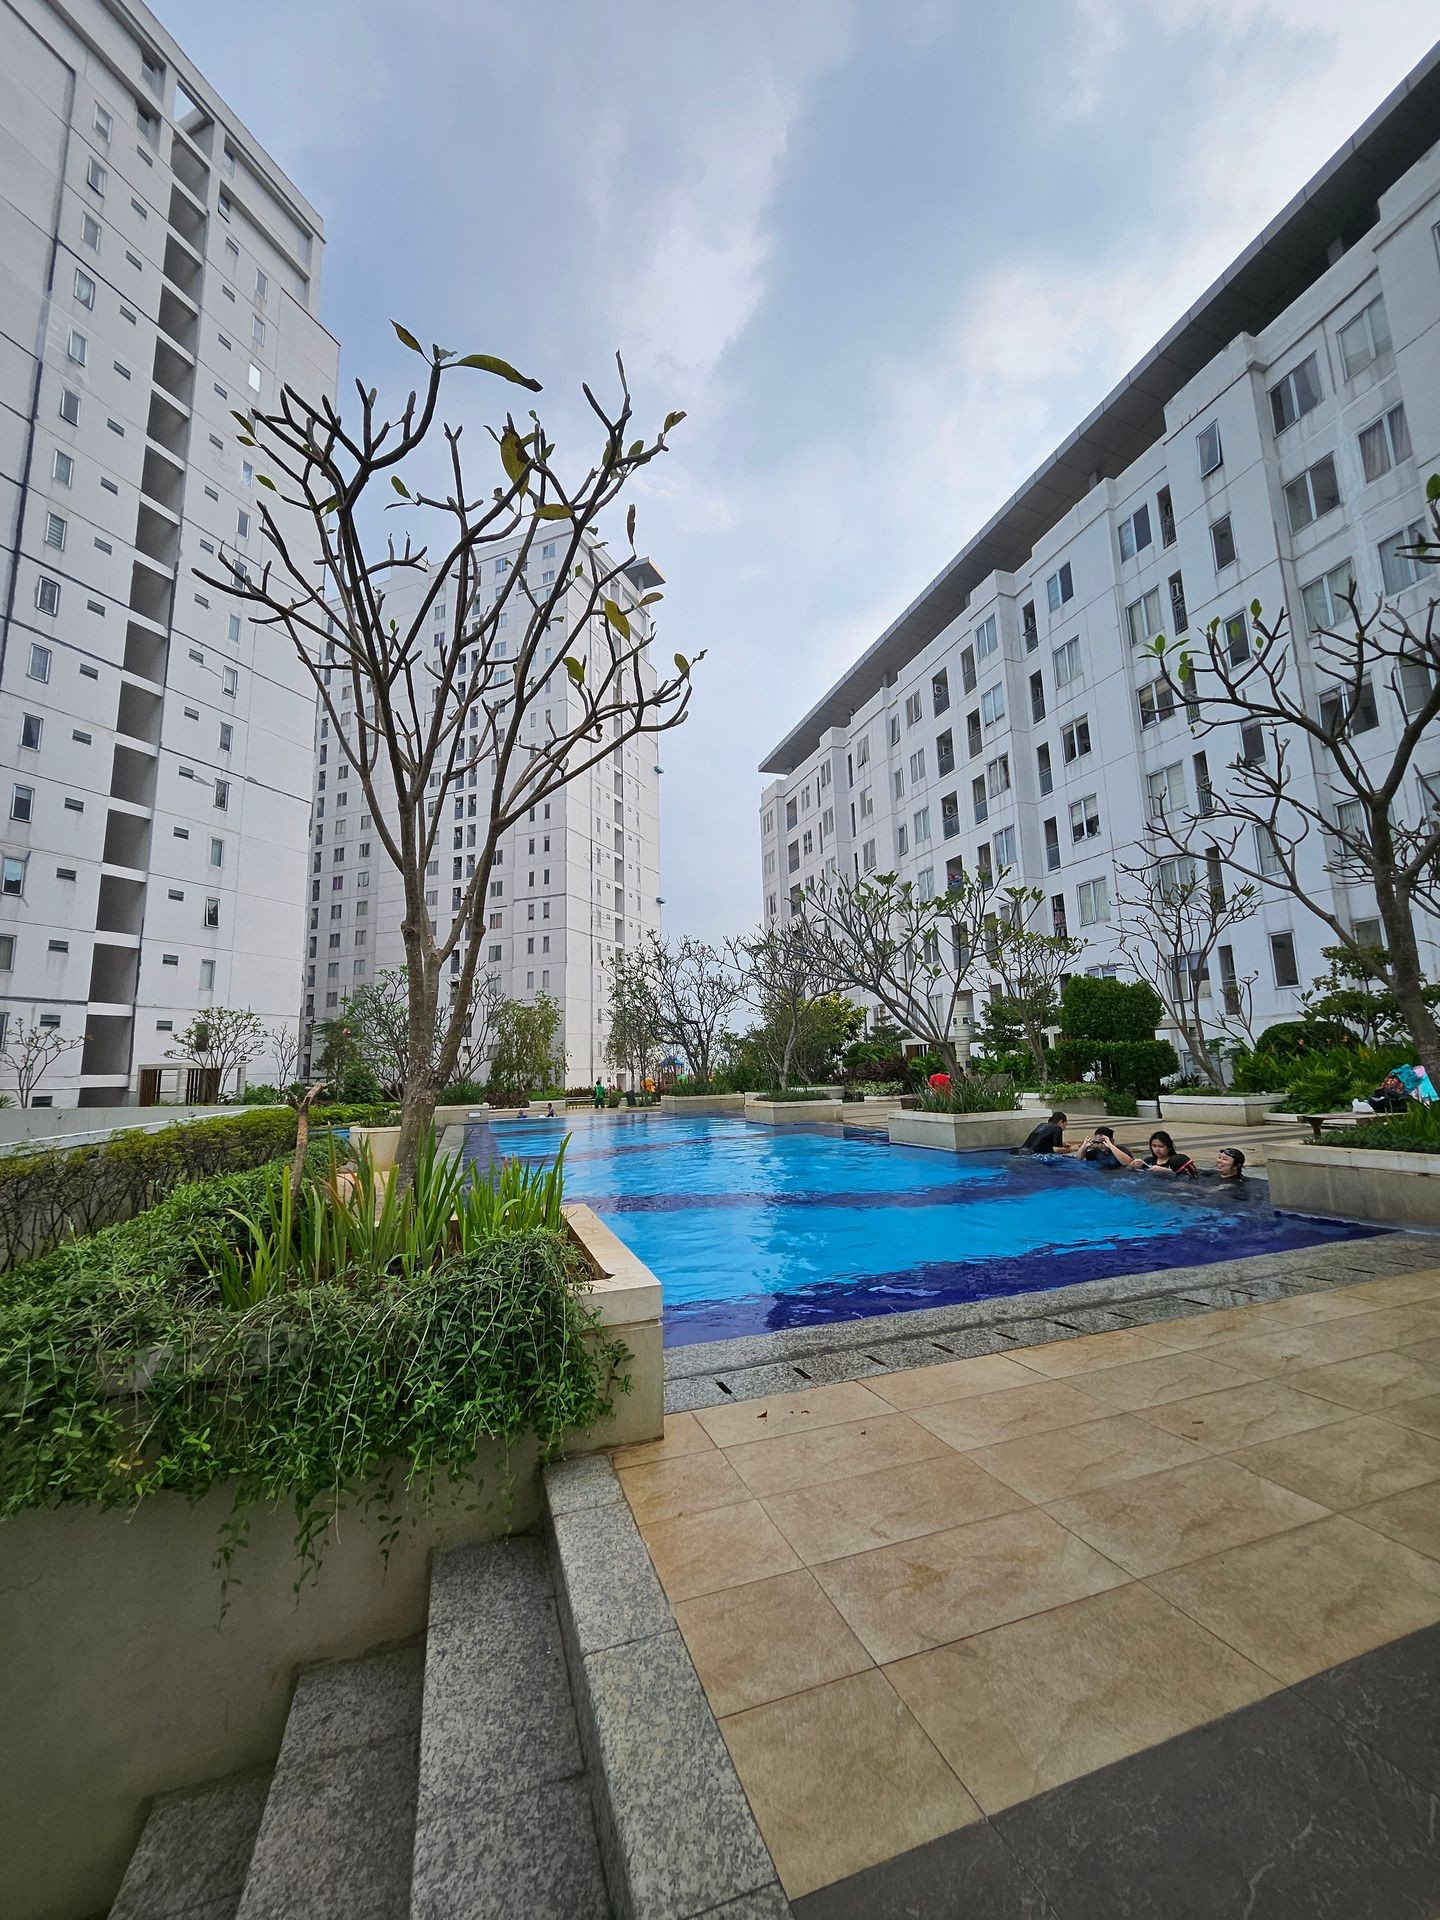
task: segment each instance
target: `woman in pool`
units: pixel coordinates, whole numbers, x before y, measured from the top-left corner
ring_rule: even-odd
[[[1185,1177],[1195,1177],[1198,1171],[1192,1159],[1177,1149],[1171,1136],[1166,1132],[1157,1130],[1150,1136],[1146,1155],[1139,1157],[1129,1156],[1125,1150],[1113,1145],[1110,1150],[1121,1163],[1134,1170]]]
[[[1240,1184],[1244,1177],[1243,1172],[1246,1156],[1241,1149],[1225,1148],[1217,1152],[1215,1167],[1215,1174],[1223,1182],[1230,1184]]]

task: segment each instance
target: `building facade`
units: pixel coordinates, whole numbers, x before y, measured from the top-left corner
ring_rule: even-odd
[[[1440,148],[1440,48],[767,758],[760,810],[764,914],[770,922],[796,911],[807,883],[889,870],[940,893],[962,873],[1002,873],[1045,894],[1044,926],[1084,941],[1076,968],[1129,975],[1115,909],[1124,867],[1142,863],[1147,819],[1204,814],[1237,759],[1276,751],[1262,729],[1200,732],[1170,697],[1144,644],[1156,634],[1198,639],[1215,619],[1236,662],[1253,646],[1253,601],[1271,618],[1286,607],[1295,631],[1295,665],[1316,714],[1324,692],[1308,635],[1344,614],[1337,601],[1353,578],[1364,601],[1415,611],[1440,589],[1440,578],[1404,554],[1425,517],[1425,478],[1440,468]],[[1261,909],[1219,948],[1215,998],[1252,995],[1255,1028],[1295,1015],[1334,935],[1290,895],[1266,888]],[[1338,876],[1324,835],[1312,832],[1300,853],[1306,890],[1378,942],[1373,893]],[[1384,763],[1423,688],[1378,686],[1358,721]],[[1440,736],[1424,744],[1404,807],[1411,818],[1440,807]],[[1307,736],[1286,747],[1298,791],[1332,804],[1322,766]],[[1440,924],[1425,925],[1427,970],[1440,975]]]
[[[659,927],[659,804],[662,737],[651,735],[617,746],[590,772],[568,784],[501,837],[489,888],[481,973],[493,975],[502,996],[529,1002],[546,993],[558,1003],[568,1084],[615,1076],[606,1063],[606,963]],[[378,840],[357,779],[324,711],[317,714],[308,934],[302,1024],[305,1060],[318,1056],[315,1027],[339,1014],[347,996],[383,970],[404,965],[402,879]],[[484,766],[469,769],[463,785],[436,800],[447,810],[430,867],[427,900],[437,930],[447,933],[485,841],[489,790]],[[562,671],[527,715],[527,736],[534,745],[574,725],[580,713],[568,678]],[[610,588],[640,639],[650,630],[650,612],[640,601],[662,578],[646,560]],[[574,585],[565,594],[544,662],[583,643],[584,592]],[[488,605],[500,598],[523,543],[517,538],[486,553],[477,592]],[[401,575],[389,591],[387,612],[405,627],[418,610],[427,582]],[[494,632],[494,656],[500,663],[524,636],[523,602],[514,593]],[[530,562],[537,592],[549,592],[562,540],[536,542]],[[447,592],[433,606],[433,647],[443,646],[454,607]],[[347,718],[354,696],[342,675],[334,696]],[[645,660],[640,670],[653,690],[654,671]],[[452,977],[461,970],[459,949],[449,962]]]
[[[145,8],[128,0],[11,0],[0,13],[0,333],[0,797],[4,800],[0,927],[0,1023],[51,1028],[74,1042],[48,1072],[37,1097],[59,1105],[111,1105],[180,1091],[171,1038],[209,1005],[245,1007],[294,1035],[303,949],[314,688],[289,646],[259,632],[196,572],[215,572],[221,550],[259,561],[253,473],[233,413],[271,405],[281,384],[333,394],[338,349],[317,318],[323,230],[316,214]]]

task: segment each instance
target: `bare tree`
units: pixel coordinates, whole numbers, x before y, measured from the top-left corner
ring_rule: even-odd
[[[658,435],[634,437],[631,396],[617,355],[619,400],[607,409],[587,384],[582,391],[599,429],[592,462],[567,476],[536,412],[490,429],[498,465],[481,479],[464,471],[461,428],[440,421],[442,384],[473,369],[537,393],[539,384],[493,356],[429,350],[396,322],[395,333],[425,364],[424,379],[393,420],[379,417],[375,391],[357,382],[358,414],[347,423],[328,397],[311,401],[287,384],[274,411],[240,415],[242,444],[256,446],[265,463],[259,519],[268,556],[258,577],[229,552],[206,582],[243,603],[256,623],[287,636],[314,682],[338,747],[359,778],[376,837],[401,877],[409,1030],[396,1170],[408,1184],[441,1087],[453,1074],[463,1050],[483,947],[488,889],[499,837],[537,805],[639,735],[662,733],[685,719],[691,693],[691,662],[677,652],[672,670],[652,666],[649,592],[625,606],[627,570],[636,566],[634,505],[626,515],[624,553],[612,558],[595,531],[638,472],[659,456],[682,413],[670,413]],[[429,917],[426,872],[455,793],[474,771],[486,787],[475,861],[445,933]],[[369,531],[380,495],[420,522],[435,544],[372,543]],[[440,493],[412,490],[401,468],[418,463],[438,428],[448,476]],[[521,542],[493,600],[478,595],[481,567],[491,548]],[[401,621],[390,612],[389,587],[418,574],[423,585],[414,611]],[[537,537],[560,548],[543,584],[533,584],[527,565]],[[452,955],[460,956],[453,1001],[444,1006],[441,981]],[[569,614],[568,645],[554,646],[553,628]]]
[[[608,967],[608,1027],[605,1052],[606,1062],[630,1075],[632,1087],[640,1085],[655,1063],[661,1039],[659,1014],[643,952],[636,953],[623,948],[615,950]]]
[[[774,1055],[773,1063],[778,1088],[788,1086],[806,1013],[826,986],[817,969],[814,944],[801,921],[780,922],[729,942],[731,955],[744,983],[745,998],[760,1017]]]
[[[1124,882],[1116,895],[1117,925],[1128,962],[1156,992],[1171,1023],[1181,1032],[1195,1064],[1213,1086],[1225,1086],[1222,1043],[1254,1045],[1251,1014],[1254,973],[1222,980],[1218,1003],[1211,972],[1218,950],[1233,930],[1256,914],[1261,898],[1259,887],[1247,882],[1227,891],[1218,854],[1202,873],[1194,856],[1173,853],[1168,858],[1146,857],[1133,864],[1116,863]]]
[[[166,1057],[190,1063],[202,1076],[200,1099],[209,1101],[221,1098],[229,1075],[238,1073],[265,1050],[272,1039],[259,1017],[251,1010],[219,1006],[197,1013],[187,1027],[175,1036],[176,1045],[167,1050]]]
[[[1440,597],[1412,617],[1383,600],[1366,612],[1352,581],[1343,622],[1311,633],[1298,651],[1284,612],[1268,624],[1257,601],[1250,608],[1254,639],[1237,639],[1212,621],[1198,653],[1160,637],[1152,644],[1164,678],[1203,733],[1242,727],[1241,752],[1207,800],[1210,812],[1164,823],[1165,837],[1181,852],[1192,851],[1200,836],[1216,845],[1226,865],[1258,884],[1287,894],[1319,919],[1373,979],[1393,994],[1422,1061],[1433,1077],[1440,1069],[1440,1023],[1427,1000],[1415,915],[1440,913],[1440,769],[1423,770],[1415,763],[1440,726]],[[1336,903],[1320,896],[1302,869],[1301,849],[1312,833],[1321,835],[1332,875],[1372,888],[1384,936],[1383,949],[1361,940]],[[1440,475],[1426,487],[1434,541],[1418,540],[1397,554],[1419,568],[1440,560]],[[1391,750],[1375,745],[1376,728],[1366,723],[1383,688],[1400,706],[1401,726]],[[1315,773],[1296,763],[1306,749]]]
[[[299,1058],[299,1041],[298,1030],[287,1022],[270,1029],[269,1038],[270,1053],[275,1062],[278,1088],[283,1093],[297,1082]]]
[[[406,1082],[412,1035],[407,968],[385,968],[346,997],[340,1018],[357,1058],[391,1096],[399,1094]],[[446,1078],[475,1079],[492,1048],[495,1018],[502,996],[498,977],[488,972],[473,976],[470,983],[471,1008],[461,1036],[454,1074]],[[425,1065],[432,1068],[444,1043],[446,1026],[455,1009],[453,1001],[447,1009],[436,1008]]]
[[[1047,1028],[1057,1024],[1060,1009],[1059,990],[1072,961],[1083,951],[1083,942],[1033,924],[1047,905],[1045,891],[1018,886],[1002,887],[997,909],[986,932],[986,956],[994,970],[990,1001],[1001,1000],[1003,1011],[1023,1033],[1037,1072],[1043,1076]]]
[[[798,924],[805,928],[817,976],[829,986],[863,992],[905,1033],[939,1055],[952,1075],[960,1074],[957,1033],[962,1001],[973,992],[977,967],[983,958],[987,923],[992,925],[991,945],[999,948],[994,932],[996,888],[992,882],[967,877],[942,897],[923,899],[915,884],[888,873],[855,882],[838,879],[814,885],[804,895]]]
[[[703,1083],[709,1081],[726,1020],[743,998],[745,984],[729,949],[715,947],[690,936],[664,940],[652,932],[638,952],[654,1002],[660,1038],[684,1054],[690,1072]]]
[[[7,1044],[0,1054],[0,1061],[9,1067],[15,1078],[17,1103],[22,1108],[29,1108],[35,1091],[49,1069],[60,1056],[80,1044],[78,1040],[64,1036],[58,1029],[17,1021],[7,1034]]]

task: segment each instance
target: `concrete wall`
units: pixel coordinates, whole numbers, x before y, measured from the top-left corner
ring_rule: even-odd
[[[951,1114],[915,1111],[893,1114],[886,1123],[891,1144],[942,1149],[952,1151],[1004,1149],[1021,1144],[1037,1124],[1037,1116],[1030,1112],[1005,1112],[974,1114]]]
[[[71,1144],[92,1136],[97,1138],[117,1131],[138,1128],[153,1131],[186,1120],[234,1116],[268,1109],[251,1106],[232,1105],[219,1107],[171,1106],[139,1108],[132,1105],[115,1107],[0,1109],[0,1148],[25,1141]]]
[[[1440,1228],[1440,1155],[1280,1143],[1267,1149],[1267,1167],[1272,1205],[1285,1211],[1398,1226]]]

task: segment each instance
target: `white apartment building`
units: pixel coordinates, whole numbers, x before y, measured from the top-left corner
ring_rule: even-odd
[[[485,946],[479,970],[494,975],[505,997],[531,1001],[544,992],[561,1005],[567,1082],[576,1085],[614,1074],[605,1064],[607,960],[660,927],[659,798],[663,736],[644,736],[617,747],[589,773],[561,789],[501,837],[489,888]],[[404,965],[402,879],[376,836],[359,783],[322,710],[317,716],[308,931],[302,1026],[305,1059],[312,1058],[316,1025],[337,1015],[346,997],[379,971]],[[427,899],[436,927],[447,933],[485,841],[489,788],[483,765],[440,802],[447,811],[431,866]],[[579,711],[569,678],[560,671],[529,715],[526,726],[535,744],[575,723]],[[651,613],[639,601],[663,579],[649,561],[639,561],[609,588],[640,639],[650,630]],[[565,596],[544,661],[583,647],[584,592],[573,584]],[[501,597],[522,544],[518,537],[485,557],[476,596],[488,605]],[[495,629],[494,652],[499,661],[524,638],[527,607],[514,592]],[[413,618],[428,584],[422,576],[400,576],[388,593],[390,614],[404,625]],[[528,564],[537,593],[550,590],[564,540],[536,541]],[[454,610],[448,591],[434,603],[432,646],[443,646]],[[354,698],[342,675],[335,694],[344,712]],[[460,949],[450,957],[450,975],[459,975]],[[655,675],[647,660],[640,669],[652,689]]]
[[[38,1096],[57,1105],[110,1105],[178,1090],[170,1037],[209,1004],[245,1007],[293,1033],[304,936],[314,688],[294,654],[195,578],[226,550],[260,559],[252,472],[231,413],[272,404],[282,383],[333,394],[338,349],[317,318],[321,220],[145,8],[131,0],[7,0],[0,25],[0,655],[0,1022],[52,1027],[76,1041],[49,1072]]]
[[[760,813],[765,917],[787,917],[821,875],[893,871],[939,893],[961,873],[992,872],[1045,892],[1048,925],[1086,942],[1077,968],[1129,974],[1114,919],[1120,864],[1140,864],[1139,833],[1154,810],[1202,812],[1238,756],[1275,752],[1261,729],[1200,734],[1157,684],[1156,661],[1140,644],[1158,632],[1196,638],[1217,618],[1238,661],[1252,644],[1251,602],[1292,614],[1299,674],[1317,712],[1322,692],[1305,635],[1337,618],[1337,598],[1353,576],[1365,600],[1415,610],[1440,588],[1440,577],[1399,552],[1420,530],[1426,477],[1440,465],[1440,102],[1440,47],[765,759]],[[1295,1015],[1333,937],[1298,901],[1268,890],[1261,910],[1219,952],[1218,996],[1252,975],[1255,1027]],[[1323,834],[1304,846],[1307,888],[1355,927],[1377,926],[1373,896],[1332,871]],[[1387,757],[1416,689],[1377,687],[1361,722]],[[1440,736],[1423,748],[1409,812],[1440,803]],[[1329,795],[1307,739],[1287,748],[1297,782]],[[1440,974],[1440,924],[1429,925],[1429,971]]]

